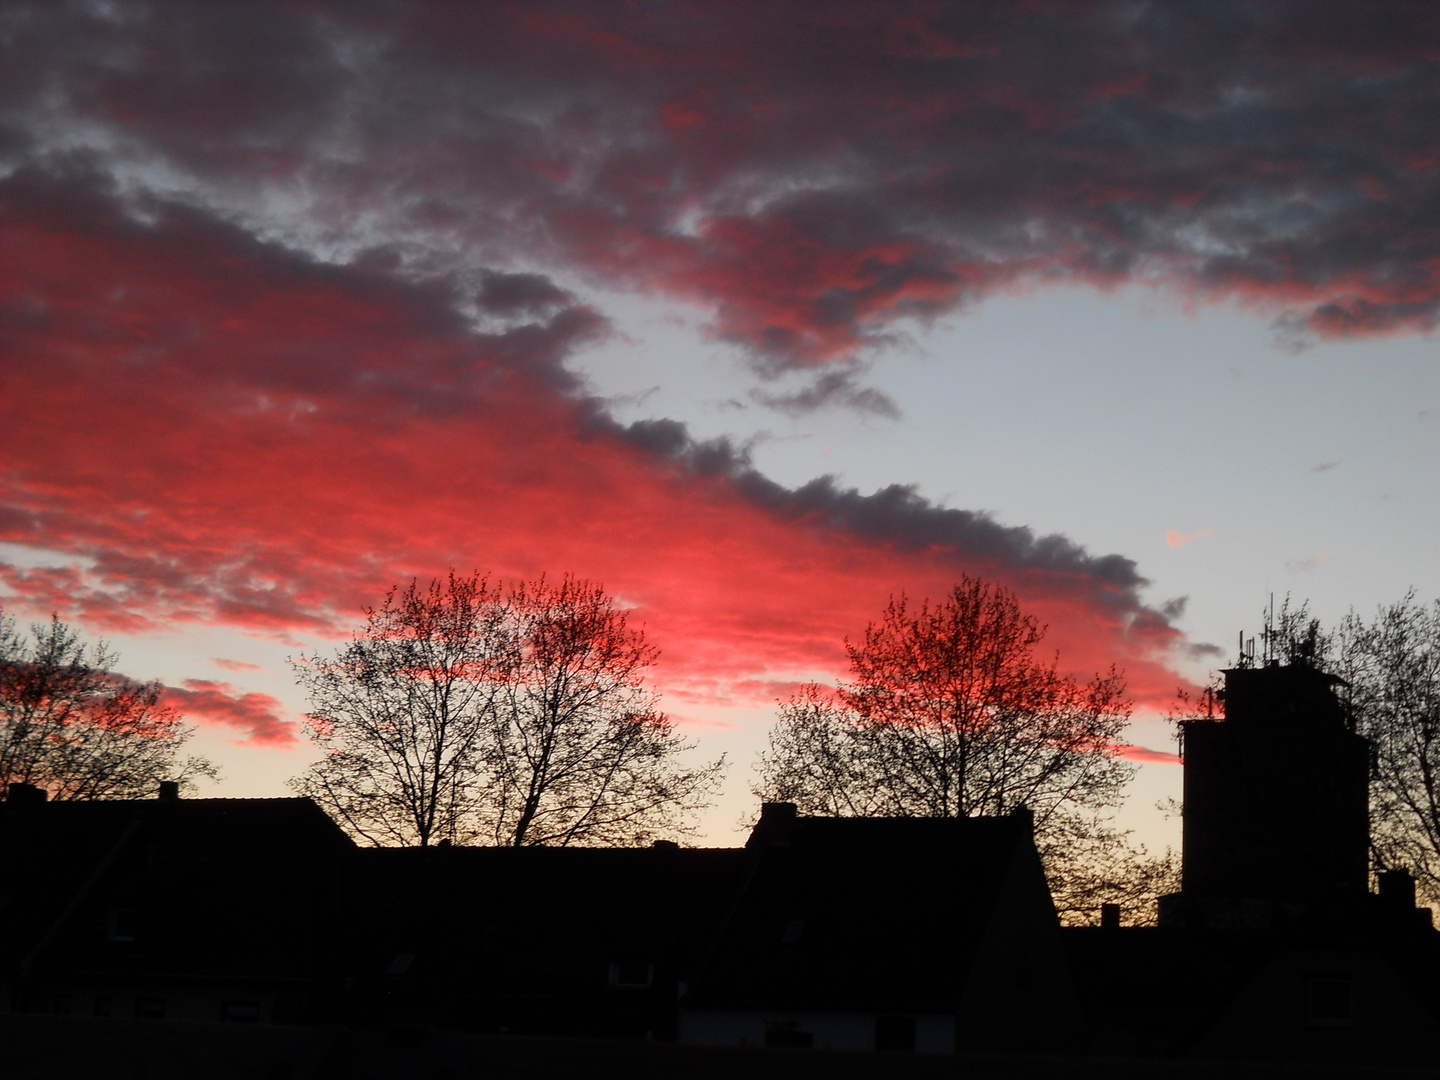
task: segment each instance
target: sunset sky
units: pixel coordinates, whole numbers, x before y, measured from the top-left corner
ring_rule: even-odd
[[[858,637],[894,591],[936,598],[963,572],[1005,583],[1045,623],[1063,666],[1083,676],[1118,663],[1138,704],[1130,738],[1143,769],[1125,819],[1154,844],[1175,834],[1152,806],[1180,786],[1164,710],[1176,688],[1227,662],[1271,595],[1307,598],[1322,619],[1436,592],[1440,517],[1440,7],[1432,3],[494,3],[46,3],[0,8],[0,600],[22,623],[54,613],[113,643],[127,675],[163,680],[225,776],[213,795],[278,795],[311,758],[287,656],[334,648],[393,583],[475,568],[506,578],[570,572],[605,583],[663,651],[654,677],[666,707],[707,756],[731,755],[725,796],[703,825],[710,842],[732,844],[776,700],[800,681],[842,673],[844,636]]]

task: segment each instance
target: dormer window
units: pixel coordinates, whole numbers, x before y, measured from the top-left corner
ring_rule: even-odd
[[[609,963],[607,985],[613,988],[637,990],[648,989],[653,983],[653,964],[643,961],[617,961]]]
[[[255,1024],[259,1022],[261,1011],[260,1003],[255,1000],[227,1000],[222,1003],[221,1014],[221,1021],[226,1023],[247,1024]]]

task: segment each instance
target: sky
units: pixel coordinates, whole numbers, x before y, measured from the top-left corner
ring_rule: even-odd
[[[939,598],[962,573],[1004,584],[1048,627],[1046,646],[1078,677],[1120,666],[1137,707],[1129,738],[1139,773],[1122,820],[1152,847],[1176,842],[1177,824],[1154,805],[1180,791],[1166,711],[1177,686],[1204,683],[1274,595],[1306,600],[1322,619],[1440,590],[1433,551],[1440,528],[1440,380],[1434,324],[1440,307],[1440,10],[1430,3],[424,3],[46,3],[0,8],[0,605],[22,622],[55,614],[112,643],[127,675],[162,679],[224,777],[209,795],[274,796],[312,759],[287,658],[343,643],[391,585],[474,568],[506,579],[568,573],[603,582],[661,650],[655,688],[699,756],[731,758],[724,794],[700,827],[704,841],[735,844],[776,702],[805,680],[843,676],[845,649],[896,593]]]

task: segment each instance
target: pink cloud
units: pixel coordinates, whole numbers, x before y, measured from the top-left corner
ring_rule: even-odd
[[[1138,746],[1128,745],[1118,751],[1117,756],[1132,761],[1143,763],[1180,764],[1180,759],[1177,753],[1158,751]]]
[[[190,718],[206,724],[230,727],[246,733],[244,742],[279,749],[288,749],[298,745],[295,724],[283,716],[283,704],[270,695],[252,692],[238,692],[229,684],[207,680],[185,679],[182,687],[166,686],[164,698],[166,703]]]
[[[39,297],[47,317],[10,328],[0,487],[0,540],[41,545],[70,562],[57,570],[0,569],[18,604],[126,632],[201,622],[275,633],[346,633],[394,582],[472,567],[510,577],[573,571],[631,599],[663,653],[662,688],[697,700],[770,703],[801,673],[844,670],[843,637],[859,635],[894,591],[939,597],[962,572],[1006,582],[1050,629],[1049,643],[1082,675],[1121,662],[1138,697],[1166,700],[1175,680],[1166,659],[1179,634],[1137,596],[1143,581],[1128,558],[1091,555],[1061,536],[1041,537],[970,512],[937,508],[899,485],[866,496],[824,480],[788,490],[755,473],[733,448],[691,442],[681,426],[664,421],[621,428],[580,395],[560,361],[599,327],[594,314],[537,278],[503,282],[491,291],[531,319],[496,333],[476,333],[454,315],[445,296],[302,259],[210,222],[179,215],[139,230],[97,201],[58,209],[42,203],[4,227],[0,298]],[[265,741],[284,741],[258,699],[239,712],[212,695],[191,703]]]
[[[1166,537],[1167,543],[1173,549],[1179,549],[1196,540],[1207,538],[1214,535],[1215,531],[1213,528],[1206,528],[1192,534],[1185,534],[1175,530],[1167,532]]]
[[[211,663],[220,668],[231,671],[238,672],[261,671],[264,667],[256,664],[223,658],[211,657]]]

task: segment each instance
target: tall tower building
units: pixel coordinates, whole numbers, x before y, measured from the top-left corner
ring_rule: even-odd
[[[1358,905],[1368,890],[1368,781],[1370,752],[1335,690],[1344,681],[1302,663],[1247,666],[1224,671],[1224,719],[1186,721],[1181,724],[1184,767],[1182,893],[1162,900],[1161,924],[1228,926],[1277,926]]]

